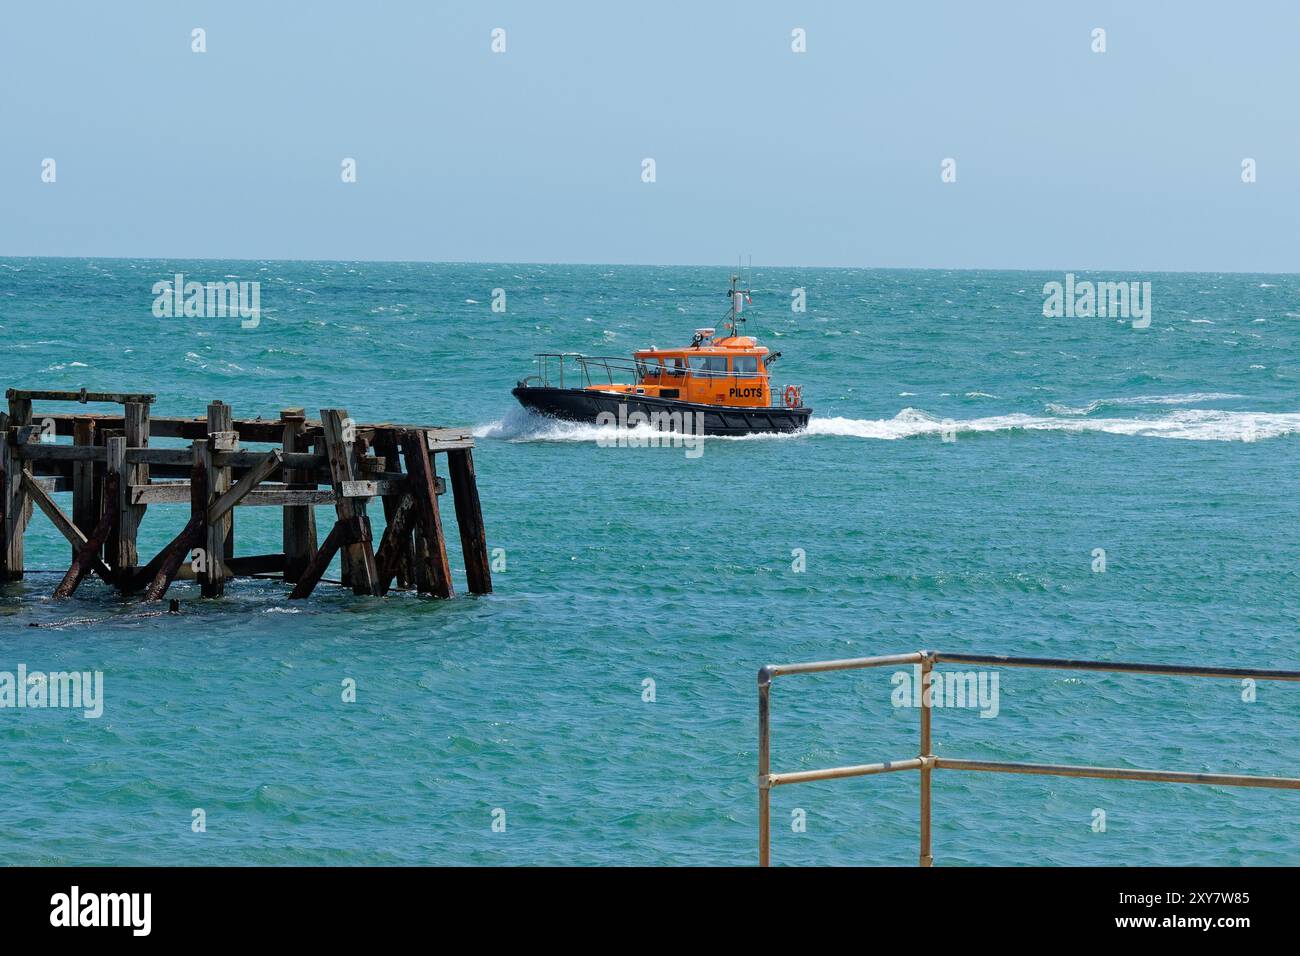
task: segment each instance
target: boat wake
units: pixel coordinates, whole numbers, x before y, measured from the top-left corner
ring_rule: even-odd
[[[564,421],[546,416],[522,407],[515,407],[510,409],[502,419],[474,428],[472,432],[475,438],[494,439],[519,442],[545,441],[595,442],[606,430],[598,425]],[[646,425],[634,430],[650,433],[654,430]]]
[[[1100,433],[1139,437],[1210,441],[1254,441],[1300,433],[1300,413],[1273,413],[1183,409],[1165,415],[1130,418],[1097,418],[1042,416],[1015,414],[960,420],[941,419],[914,408],[905,408],[892,419],[871,420],[813,417],[805,434],[888,440],[942,434],[947,428],[958,435],[1020,430],[1079,433]]]
[[[1125,397],[1098,399],[1080,407],[1074,407],[1062,404],[1052,403],[1047,404],[1046,409],[1053,414],[1066,415],[1089,415],[1101,409],[1157,405],[1190,405],[1211,401],[1240,399],[1246,397],[1240,394],[1224,393],[1191,393],[1185,394]]]
[[[1129,418],[1084,417],[1098,409],[1114,405],[1163,405],[1230,397],[1219,394],[1190,396],[1159,396],[1147,399],[1098,400],[1079,410],[1047,406],[1055,414],[1033,415],[1020,413],[956,420],[940,418],[909,406],[890,419],[862,419],[814,416],[805,431],[793,433],[764,433],[740,436],[708,436],[707,441],[778,441],[825,437],[891,440],[943,435],[946,431],[959,435],[1019,431],[1036,432],[1101,433],[1136,437],[1212,441],[1257,441],[1300,433],[1300,413],[1276,413],[1198,409],[1180,409],[1163,414]],[[524,442],[594,442],[606,432],[597,425],[560,421],[517,407],[500,420],[473,429],[476,438]],[[633,431],[652,433],[648,425]]]

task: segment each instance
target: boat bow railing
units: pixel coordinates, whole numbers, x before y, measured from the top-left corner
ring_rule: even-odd
[[[652,365],[646,361],[617,356],[586,355],[582,353],[535,353],[539,373],[519,381],[521,386],[535,380],[543,387],[552,387],[552,382],[557,381],[560,388],[565,388],[566,364],[576,365],[577,369],[567,368],[571,387],[589,387],[604,384],[639,384],[646,379],[648,370]],[[742,373],[689,368],[682,369],[654,364],[653,368],[663,372],[665,379],[751,379],[761,377],[760,373]],[[573,385],[574,380],[582,384]]]

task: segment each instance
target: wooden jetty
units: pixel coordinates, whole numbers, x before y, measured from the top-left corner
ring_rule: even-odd
[[[382,596],[395,587],[447,599],[454,594],[438,500],[447,485],[435,468],[436,454],[445,453],[470,592],[481,595],[491,591],[490,565],[472,455],[473,439],[466,429],[353,422],[345,409],[321,409],[319,421],[307,419],[303,408],[285,408],[276,419],[234,419],[230,406],[219,401],[208,404],[206,418],[162,418],[152,415],[153,394],[8,389],[8,413],[0,412],[0,582],[23,578],[24,534],[36,507],[70,543],[71,564],[52,596],[66,599],[90,573],[122,592],[160,601],[176,577],[197,579],[204,597],[221,597],[226,582],[239,576],[282,577],[293,599],[308,598],[337,553],[341,555],[342,581],[357,594]],[[283,551],[276,554],[236,555],[235,510],[252,506],[283,508]],[[175,537],[153,558],[141,564],[137,549],[137,532],[150,506],[188,505],[188,519]],[[33,402],[117,403],[122,411],[108,414],[57,413],[34,415]],[[334,505],[336,520],[319,543],[314,506]],[[379,498],[387,527],[376,547],[367,508]],[[189,447],[150,447],[151,438],[189,440]],[[58,506],[52,494],[71,491],[71,515]]]

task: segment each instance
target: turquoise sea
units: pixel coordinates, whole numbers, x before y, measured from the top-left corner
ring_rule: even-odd
[[[103,670],[103,718],[62,710],[0,710],[0,862],[7,864],[752,864],[756,858],[756,671],[763,664],[930,649],[1296,669],[1300,574],[1300,276],[1231,274],[1078,275],[1152,282],[1151,327],[1111,318],[1043,318],[1043,286],[1061,273],[753,268],[749,332],[783,353],[775,379],[800,384],[816,415],[807,435],[707,440],[699,458],[675,448],[598,447],[593,430],[526,418],[508,393],[538,350],[612,354],[685,343],[694,327],[721,324],[729,268],[311,262],[76,260],[0,258],[0,383],[7,387],[151,390],[157,415],[200,414],[210,399],[229,401],[237,417],[276,416],[283,406],[345,406],[355,418],[472,426],[489,545],[506,553],[490,597],[359,599],[332,586],[291,607],[275,582],[239,582],[218,602],[180,584],[181,616],[144,618],[93,579],[63,605],[49,600],[68,548],[39,513],[27,538],[27,579],[0,589],[0,670]],[[935,864],[1300,864],[1300,798],[1293,792],[940,772],[935,777]],[[1003,670],[996,718],[968,708],[935,712],[936,753],[974,758],[1300,775],[1297,687],[1261,683],[1252,702],[1235,681]],[[918,778],[896,774],[782,788],[773,797],[774,861],[791,864],[915,864]],[[918,713],[891,705],[893,669],[781,679],[774,693],[774,769],[792,770],[915,756]],[[152,285],[179,272],[198,281],[260,281],[262,320],[154,318]],[[236,514],[240,554],[277,549],[279,512],[246,508]],[[180,528],[181,514],[158,506],[145,517],[140,552],[151,554]],[[807,312],[791,311],[793,288],[806,288]],[[491,311],[494,288],[506,290],[506,312]],[[346,678],[357,681],[356,703],[340,699]],[[205,811],[206,832],[191,830],[194,809]]]

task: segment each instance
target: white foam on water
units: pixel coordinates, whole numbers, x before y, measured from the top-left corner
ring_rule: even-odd
[[[944,419],[909,406],[890,419],[857,419],[834,416],[813,416],[805,430],[792,433],[760,433],[738,436],[705,436],[711,441],[779,441],[831,437],[883,440],[894,440],[925,436],[940,436],[949,429],[957,435],[1019,431],[1035,432],[1100,433],[1135,437],[1211,441],[1257,441],[1300,433],[1300,413],[1241,412],[1199,409],[1179,409],[1158,417],[1114,418],[1059,417],[1018,413],[960,420]],[[609,433],[598,425],[556,420],[522,408],[510,410],[503,419],[473,429],[474,437],[517,441],[595,442]],[[644,425],[628,431],[631,436],[656,434],[650,426]]]
[[[1300,433],[1300,413],[1233,412],[1214,410],[1178,410],[1161,417],[1084,419],[1012,414],[965,420],[948,421],[908,407],[892,419],[870,420],[813,417],[805,434],[889,440],[927,435],[939,435],[948,427],[959,435],[1013,430],[1111,434],[1129,436],[1210,441],[1254,441]]]
[[[596,442],[597,438],[610,436],[607,428],[593,424],[564,421],[546,416],[522,407],[517,407],[509,410],[502,419],[471,429],[475,438],[489,438],[521,442],[534,441]],[[656,435],[656,431],[647,424],[626,430],[631,435]]]
[[[1087,415],[1102,408],[1153,405],[1184,405],[1197,404],[1209,401],[1238,399],[1246,397],[1239,394],[1210,392],[1166,395],[1122,397],[1098,399],[1080,407],[1074,407],[1058,403],[1049,403],[1045,407],[1048,412],[1060,415]]]

